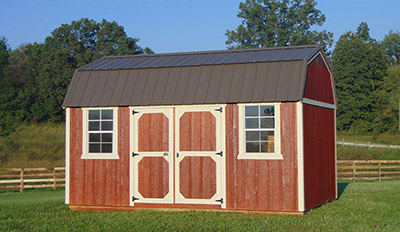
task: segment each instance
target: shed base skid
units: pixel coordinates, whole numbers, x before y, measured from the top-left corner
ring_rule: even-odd
[[[129,207],[123,206],[83,206],[69,205],[70,210],[91,211],[140,211],[144,210],[165,211],[211,211],[215,212],[236,213],[248,214],[269,215],[294,215],[303,216],[306,212],[292,211],[257,211],[253,210],[233,209],[222,209],[218,206],[212,205],[185,205],[187,204],[181,205],[177,205],[171,206],[171,205],[167,208],[158,204],[153,205],[155,206],[150,206],[147,204],[142,204],[142,206]]]

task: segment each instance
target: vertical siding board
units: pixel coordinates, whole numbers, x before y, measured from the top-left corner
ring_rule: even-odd
[[[331,78],[330,74],[326,65],[322,60],[322,65],[320,66],[317,65],[317,61],[318,57],[323,59],[319,56],[308,65],[308,69],[306,81],[305,92],[304,97],[311,99],[320,101],[328,103],[334,104],[333,91]]]
[[[229,104],[226,108],[226,126],[227,178],[227,209],[233,209],[256,210],[272,210],[297,211],[297,168],[296,164],[297,156],[297,150],[296,103],[281,103],[281,149],[284,160],[237,160],[238,148],[238,106]]]
[[[335,131],[334,124],[334,110],[307,105],[304,105],[304,144],[305,184],[305,189],[306,209],[310,209],[327,202],[335,199],[335,172],[334,167],[335,163],[334,144],[335,140],[334,135]],[[326,136],[319,136],[322,134]]]

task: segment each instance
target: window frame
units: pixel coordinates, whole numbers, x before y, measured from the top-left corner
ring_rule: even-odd
[[[249,103],[247,104],[238,104],[239,110],[239,150],[238,159],[253,159],[274,160],[282,160],[283,158],[281,154],[281,126],[280,107],[280,103]],[[274,131],[274,153],[258,152],[252,152],[246,153],[246,139],[245,135],[246,131],[245,126],[245,106],[274,106],[274,125],[275,123]]]
[[[83,132],[82,139],[82,154],[81,159],[119,159],[118,152],[118,107],[93,107],[89,108],[82,108],[82,134]],[[89,123],[89,111],[92,110],[113,110],[113,127],[112,134],[113,132],[112,139],[113,137],[112,146],[112,153],[90,153],[89,150],[89,131],[88,127]]]

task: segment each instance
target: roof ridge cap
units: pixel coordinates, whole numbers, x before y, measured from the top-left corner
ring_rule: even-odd
[[[156,57],[179,56],[188,55],[193,55],[214,54],[234,53],[249,52],[263,51],[274,50],[286,50],[299,49],[314,48],[318,48],[318,49],[322,46],[318,45],[298,45],[294,46],[273,47],[259,48],[253,48],[226,50],[216,50],[204,51],[176,52],[169,53],[147,54],[130,55],[108,56],[104,56],[100,59],[112,59],[125,58]]]

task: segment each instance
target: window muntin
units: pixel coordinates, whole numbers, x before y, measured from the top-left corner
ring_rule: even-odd
[[[245,133],[245,153],[275,153],[275,105],[249,105],[244,107]]]
[[[103,154],[113,154],[114,120],[114,114],[113,109],[97,109],[95,110],[88,110],[88,153]]]

